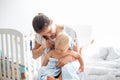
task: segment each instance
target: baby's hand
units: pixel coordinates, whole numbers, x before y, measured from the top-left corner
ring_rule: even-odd
[[[83,72],[84,70],[84,66],[80,66],[79,69],[80,72]]]

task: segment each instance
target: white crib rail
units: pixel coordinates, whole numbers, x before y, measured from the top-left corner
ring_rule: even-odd
[[[36,60],[35,61],[32,57],[30,45],[30,40],[34,41],[33,37],[35,36],[33,35],[34,36],[29,35],[27,37],[25,36],[23,37],[22,33],[18,31],[11,29],[6,29],[2,28],[2,30],[0,27],[0,80],[37,80],[37,79],[36,75],[38,70],[40,66],[41,59],[40,58]],[[21,68],[24,72],[25,70],[25,79],[23,75],[23,78],[21,78],[22,76],[21,72],[22,74]],[[27,72],[27,76],[26,74]]]
[[[16,80],[14,79],[20,80],[20,76],[19,63],[23,65],[25,65],[24,52],[23,37],[23,35],[19,32],[15,30],[11,29],[0,29],[0,51],[1,49],[0,60],[1,60],[0,63],[1,61],[0,66],[0,78],[3,77],[3,80]],[[15,73],[17,74],[11,73],[14,72],[15,72],[15,70],[18,70],[16,71],[17,73]],[[11,68],[12,66],[12,72],[10,70],[10,66]],[[12,74],[12,76],[11,78],[11,74]],[[15,66],[12,65],[17,65]],[[22,62],[19,62],[20,61]]]

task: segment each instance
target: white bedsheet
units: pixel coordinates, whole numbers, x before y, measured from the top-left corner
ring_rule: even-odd
[[[97,48],[97,52],[95,48],[93,49],[94,48],[90,48],[92,49],[92,51],[91,53],[89,49],[89,51],[84,51],[86,52],[85,55],[83,53],[83,57],[85,66],[85,70],[84,74],[85,74],[82,80],[120,80],[120,55],[117,55],[115,52],[116,51],[112,49],[114,48],[111,48],[107,49],[109,48],[104,48],[104,49],[104,51],[100,51],[99,53],[99,49],[100,48]],[[107,59],[107,56],[109,56],[109,59]],[[115,55],[114,57],[113,52]],[[94,49],[95,49],[95,51],[94,53]],[[103,49],[100,49],[101,50],[103,50]],[[96,55],[97,53],[97,57]]]

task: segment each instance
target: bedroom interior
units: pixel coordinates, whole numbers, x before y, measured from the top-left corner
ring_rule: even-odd
[[[38,0],[22,0],[18,1],[14,0],[11,1],[7,0],[1,0],[0,3],[0,12],[1,10],[0,17],[0,80],[11,80],[16,78],[18,80],[25,80],[23,79],[30,80],[37,80],[36,78],[37,70],[40,68],[35,66],[41,65],[40,64],[40,59],[34,60],[30,54],[34,43],[34,36],[35,34],[32,27],[32,19],[34,15],[41,11],[41,12],[45,13],[51,17],[54,21],[55,23],[60,24],[64,24],[69,26],[76,30],[78,36],[79,42],[79,47],[83,48],[81,52],[85,63],[85,72],[84,72],[81,80],[120,80],[120,42],[119,44],[120,38],[119,39],[120,30],[119,32],[120,23],[119,25],[120,19],[120,14],[119,10],[120,4],[119,0],[109,0],[111,1],[105,0],[98,1],[94,0],[90,1],[89,0],[85,1],[81,1],[77,0],[76,1],[72,0],[68,2],[68,0],[62,0],[58,1],[54,0],[53,1],[47,0],[42,1]],[[21,37],[14,43],[14,38],[13,41],[14,48],[13,53],[10,47],[12,43],[11,43],[9,37],[10,39],[10,34],[14,35],[18,37],[20,33]],[[17,50],[19,55],[21,50],[22,52],[21,56],[16,54]],[[18,45],[18,49],[14,49],[16,45]],[[62,3],[62,7],[57,5]],[[12,71],[8,75],[7,71]],[[92,44],[90,43],[93,39],[94,41]],[[5,38],[7,33],[8,38]],[[20,60],[18,60],[22,57],[25,57]],[[21,44],[23,49],[20,48]],[[7,43],[10,46],[6,46]],[[29,59],[28,63],[26,61]],[[18,59],[15,57],[19,57]],[[21,43],[19,42],[24,41]],[[67,2],[67,7],[66,5]],[[19,34],[14,34],[17,33]],[[4,49],[2,48],[5,47]]]

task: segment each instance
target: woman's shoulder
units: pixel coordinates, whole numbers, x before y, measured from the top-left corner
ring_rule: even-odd
[[[71,27],[68,25],[57,25],[56,26],[60,28],[58,29],[64,30],[66,32],[74,32],[75,30]]]
[[[63,27],[65,25],[59,24],[54,24],[58,27]]]
[[[63,30],[64,29],[64,25],[59,24],[55,24],[58,29],[59,27],[59,30]]]

